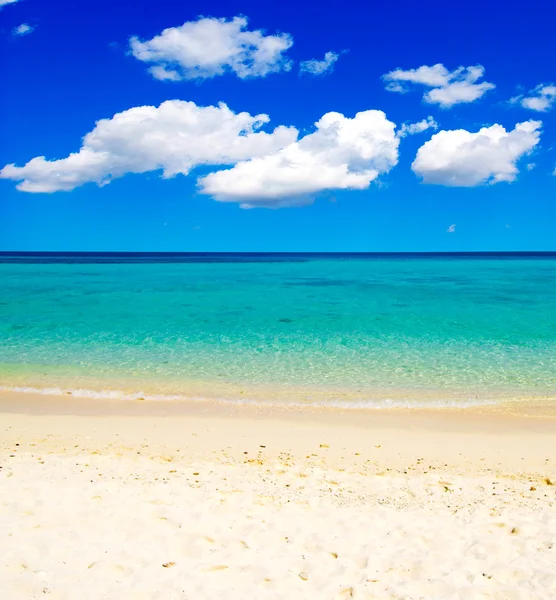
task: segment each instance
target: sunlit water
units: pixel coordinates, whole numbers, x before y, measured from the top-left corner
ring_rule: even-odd
[[[237,402],[281,402],[360,406],[459,406],[542,397],[556,398],[556,257],[530,258],[452,258],[259,257],[162,261],[153,259],[107,260],[95,263],[0,259],[0,387],[5,389],[72,390],[75,394],[222,399]]]

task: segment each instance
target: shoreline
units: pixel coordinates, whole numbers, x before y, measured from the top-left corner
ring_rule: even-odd
[[[413,462],[416,457],[464,472],[475,472],[490,468],[512,472],[542,472],[549,466],[556,469],[556,419],[548,417],[543,413],[507,414],[495,407],[477,409],[354,409],[248,405],[232,405],[215,402],[172,402],[77,398],[70,395],[53,396],[0,392],[0,413],[2,420],[34,432],[43,430],[62,439],[85,435],[100,444],[112,436],[133,444],[147,440],[154,447],[173,445],[205,459],[216,446],[237,447],[248,445],[254,449],[259,444],[272,447],[276,453],[288,451],[302,458],[316,445],[324,443],[333,449],[327,453],[329,459],[347,461],[349,456],[368,452],[385,467]],[[382,452],[376,453],[376,446],[380,446]],[[7,440],[13,435],[6,431]]]
[[[550,418],[556,418],[556,396],[547,394],[511,394],[499,391],[481,399],[476,393],[448,392],[419,389],[393,388],[387,392],[382,388],[377,388],[375,398],[370,398],[366,395],[328,390],[289,387],[286,395],[273,386],[253,386],[254,394],[245,394],[245,386],[215,383],[208,394],[209,384],[196,382],[187,394],[164,393],[112,389],[57,387],[39,387],[24,385],[0,385],[0,398],[13,394],[21,398],[34,397],[51,398],[50,402],[57,403],[57,398],[74,398],[78,402],[95,402],[102,407],[102,402],[125,403],[145,402],[149,404],[176,405],[219,405],[223,407],[255,407],[263,410],[324,411],[431,411],[462,412],[486,414],[494,413],[525,417],[530,416]]]

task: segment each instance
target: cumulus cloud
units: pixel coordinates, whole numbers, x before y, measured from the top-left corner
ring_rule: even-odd
[[[382,76],[388,91],[403,93],[408,92],[411,84],[421,85],[432,88],[424,94],[423,99],[426,103],[437,104],[442,108],[450,108],[456,104],[473,102],[483,96],[486,92],[495,88],[494,84],[486,82],[479,82],[485,72],[484,67],[480,65],[465,67],[461,66],[451,72],[441,63],[430,66],[422,66],[416,69],[408,70],[397,69]]]
[[[502,126],[497,124],[483,128],[475,133],[464,130],[439,131],[418,150],[412,169],[418,176],[422,177],[424,183],[466,187],[514,181],[519,172],[516,163],[522,157],[528,154],[539,143],[541,122],[530,120],[516,125],[512,131],[508,131]]]
[[[556,85],[552,84],[541,84],[529,91],[528,95],[520,95],[511,99],[510,102],[519,104],[525,108],[540,112],[545,112],[551,109],[556,103]]]
[[[399,139],[395,133],[395,124],[388,120],[382,111],[370,110],[357,113],[352,119],[335,112],[328,113],[315,123],[315,131],[273,153],[237,163],[233,168],[212,173],[199,180],[201,191],[223,202],[240,202],[243,207],[264,206],[273,207],[307,203],[315,193],[326,190],[349,189],[365,189],[382,173],[386,173],[397,164]]]
[[[0,11],[4,6],[18,2],[20,0],[0,0]]]
[[[0,178],[19,181],[17,189],[29,192],[43,192],[68,191],[88,182],[104,185],[127,173],[140,173],[161,170],[165,178],[187,173],[197,165],[230,165],[242,160],[271,153],[295,141],[299,132],[294,128],[278,126],[270,134],[259,129],[270,120],[266,114],[252,116],[248,112],[234,113],[225,105],[201,107],[192,102],[171,100],[162,103],[159,107],[149,106],[135,107],[117,114],[111,118],[98,121],[94,129],[84,137],[79,151],[59,160],[46,160],[44,156],[34,158],[22,167],[7,165],[0,172]]]
[[[397,133],[398,137],[402,138],[408,135],[412,135],[417,134],[432,128],[432,129],[436,130],[438,129],[438,125],[434,118],[430,114],[427,118],[415,123],[411,124],[404,123],[398,131]]]
[[[33,32],[35,28],[34,26],[30,26],[29,24],[25,23],[24,23],[16,27],[12,30],[12,34],[17,37],[27,35]]]
[[[449,226],[447,230],[448,233],[454,233],[456,230],[456,224],[453,224]]]
[[[149,106],[135,107],[98,122],[93,130],[84,137],[79,151],[59,160],[47,160],[42,156],[34,158],[23,166],[7,165],[0,172],[0,178],[18,181],[17,189],[29,192],[69,191],[90,181],[102,186],[127,173],[141,173],[160,170],[165,178],[188,173],[198,165],[217,167],[235,165],[230,169],[214,172],[198,180],[200,190],[220,201],[238,202],[244,207],[260,206],[275,207],[307,203],[320,191],[338,189],[365,189],[382,173],[386,173],[397,164],[399,139],[395,132],[396,126],[382,111],[370,110],[358,113],[352,119],[334,111],[326,114],[315,125],[315,130],[298,140],[298,131],[293,127],[278,126],[270,132],[261,131],[270,118],[264,114],[234,113],[225,105],[201,107],[192,102],[170,100],[157,107]]]
[[[322,60],[313,59],[305,61],[301,61],[299,70],[300,74],[308,74],[317,76],[331,73],[334,69],[335,64],[340,55],[337,53],[330,51],[325,53],[324,59]]]
[[[290,70],[292,63],[284,54],[293,44],[293,38],[288,34],[267,35],[261,30],[247,30],[247,18],[238,16],[229,20],[222,18],[202,18],[163,30],[161,34],[143,42],[136,36],[130,37],[130,49],[133,56],[139,60],[151,65],[149,70],[154,77],[161,80],[174,81],[209,78],[231,72],[241,78],[260,77],[284,70]]]

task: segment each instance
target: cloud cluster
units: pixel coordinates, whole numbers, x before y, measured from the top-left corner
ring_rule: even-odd
[[[0,10],[1,10],[3,6],[4,6],[18,2],[20,0],[0,0]]]
[[[484,76],[484,68],[480,65],[465,67],[460,67],[452,71],[445,68],[441,63],[430,66],[422,66],[416,69],[408,70],[397,69],[384,75],[383,80],[387,83],[386,90],[399,93],[406,93],[409,89],[408,84],[416,84],[432,88],[424,94],[423,99],[426,103],[437,104],[442,108],[450,108],[456,104],[473,102],[481,97],[488,91],[494,89],[495,85],[491,83],[477,81]]]
[[[416,134],[424,132],[428,129],[438,130],[438,125],[434,118],[430,114],[427,118],[420,121],[412,124],[408,124],[404,123],[398,131],[397,133],[398,137],[402,138],[407,136]]]
[[[161,169],[165,178],[187,173],[197,165],[230,165],[238,161],[271,153],[297,139],[297,129],[280,126],[269,133],[259,130],[270,119],[264,114],[253,116],[246,112],[234,113],[225,105],[202,107],[190,102],[171,100],[162,103],[159,107],[149,106],[135,107],[98,122],[93,130],[85,136],[80,150],[63,159],[49,161],[40,155],[21,167],[9,164],[0,171],[0,177],[20,181],[16,188],[29,192],[43,192],[68,191],[88,182],[104,185],[127,173],[143,173]]]
[[[419,149],[411,169],[423,179],[424,183],[466,187],[514,181],[519,172],[516,164],[519,159],[529,153],[539,143],[541,122],[530,120],[516,125],[512,132],[497,124],[483,128],[475,133],[464,130],[441,131],[437,133]]]
[[[141,173],[160,170],[165,178],[188,173],[198,165],[222,166],[235,165],[230,169],[213,173],[199,180],[201,190],[219,200],[238,202],[245,206],[276,206],[305,203],[309,195],[328,189],[365,189],[380,174],[388,171],[397,163],[399,140],[395,134],[395,124],[387,120],[384,112],[373,110],[362,112],[350,118],[338,113],[327,113],[315,124],[316,130],[298,141],[298,130],[292,127],[279,126],[268,133],[260,129],[269,121],[268,116],[233,112],[225,105],[201,107],[192,102],[174,100],[162,103],[159,107],[147,106],[133,108],[98,122],[93,130],[84,137],[80,150],[63,159],[48,161],[42,156],[34,158],[22,167],[11,164],[0,170],[0,178],[18,181],[17,189],[29,192],[69,191],[88,182],[105,185],[127,173]]]
[[[420,147],[411,168],[424,183],[466,187],[514,181],[519,173],[517,163],[539,144],[542,122],[531,120],[519,123],[510,131],[497,124],[472,132],[463,129],[438,131],[439,125],[432,116],[396,127],[381,110],[365,110],[352,117],[336,112],[325,113],[314,125],[314,129],[302,136],[293,126],[268,127],[269,117],[265,114],[236,113],[223,103],[213,106],[200,106],[191,101],[169,100],[157,106],[137,106],[101,120],[85,136],[78,151],[55,161],[39,155],[20,167],[10,163],[0,170],[0,178],[17,181],[17,190],[35,192],[69,191],[89,182],[102,186],[129,173],[160,172],[163,178],[186,175],[199,166],[211,167],[211,171],[198,179],[199,190],[219,201],[239,203],[242,207],[279,207],[310,203],[318,193],[327,190],[364,190],[398,163],[400,139],[429,130],[437,131]],[[291,70],[293,62],[285,55],[294,42],[289,34],[268,35],[262,30],[249,30],[247,18],[200,18],[166,30],[146,41],[130,38],[130,54],[149,65],[149,72],[157,79],[175,81],[210,78],[230,72],[242,79]],[[476,101],[495,85],[481,80],[485,69],[480,65],[459,68],[450,71],[441,63],[409,70],[397,69],[383,76],[387,90],[404,94],[413,86],[425,86],[424,101],[445,108]],[[542,113],[556,104],[556,84],[541,84],[527,94],[512,98],[511,102]],[[332,72],[340,54],[328,51],[322,60],[314,59],[299,62],[299,73],[320,76]],[[35,29],[25,22],[13,30],[13,36],[27,35]],[[1,7],[19,0],[0,0]],[[531,161],[523,167],[530,170],[535,166]],[[447,232],[456,231],[453,223]]]
[[[395,134],[395,124],[388,120],[382,111],[370,110],[355,114],[354,119],[335,112],[328,113],[315,123],[315,131],[273,153],[236,164],[233,168],[212,173],[200,179],[199,183],[203,192],[221,201],[241,203],[243,207],[260,206],[280,206],[306,203],[319,191],[336,189],[365,189],[382,173],[386,173],[397,164],[399,140]]]
[[[511,103],[517,103],[528,109],[540,112],[545,112],[552,108],[556,103],[556,85],[552,84],[540,84],[528,92],[528,95],[520,95],[515,97],[510,100]]]
[[[16,27],[12,30],[12,35],[16,37],[19,37],[30,34],[34,31],[35,27],[30,25],[26,23],[24,23]]]
[[[221,201],[238,203],[244,207],[262,206],[273,207],[306,204],[323,190],[362,190],[397,164],[400,139],[404,136],[439,127],[432,117],[398,128],[379,110],[362,111],[351,118],[336,112],[325,113],[316,123],[314,131],[300,137],[296,127],[278,126],[268,132],[262,129],[270,121],[266,114],[235,113],[224,104],[203,107],[191,102],[170,99],[159,106],[135,107],[97,122],[95,128],[84,137],[79,151],[59,160],[48,160],[43,156],[35,157],[23,166],[7,165],[0,172],[0,178],[17,181],[18,190],[29,192],[69,191],[89,182],[102,186],[128,173],[161,172],[164,179],[186,174],[199,165],[220,169],[198,179],[199,191]],[[517,161],[528,153],[539,143],[541,122],[530,120],[516,125],[511,132],[498,124],[473,132],[464,130],[440,131],[419,148],[411,169],[426,183],[466,187],[514,180],[518,174]]]
[[[151,65],[149,71],[157,79],[174,81],[209,78],[229,72],[233,73],[243,79],[251,77],[263,77],[271,73],[290,70],[293,63],[283,55],[293,44],[292,37],[288,34],[266,35],[262,30],[251,30],[247,28],[248,23],[246,17],[235,17],[229,20],[222,18],[202,18],[187,22],[180,26],[166,29],[151,39],[143,41],[136,37],[130,38],[130,51],[135,58]]]
[[[300,69],[299,67],[300,74],[306,74],[318,76],[330,73],[334,70],[334,66],[340,55],[337,53],[330,51],[325,53],[324,59],[322,60],[313,59],[300,62]]]

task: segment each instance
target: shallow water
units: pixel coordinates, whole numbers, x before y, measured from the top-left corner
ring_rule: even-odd
[[[87,394],[216,398],[232,401],[268,401],[373,406],[454,405],[459,406],[540,397],[556,397],[556,257],[444,257],[264,256],[154,259],[149,257],[92,259],[0,258],[0,388],[80,391]]]

